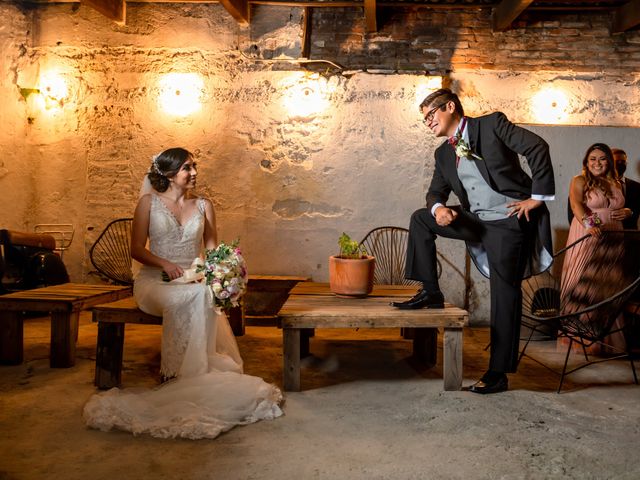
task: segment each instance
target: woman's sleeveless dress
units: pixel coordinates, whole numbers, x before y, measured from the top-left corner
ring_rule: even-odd
[[[174,284],[163,282],[161,269],[144,265],[134,280],[134,295],[141,311],[163,317],[161,372],[164,377],[177,377],[155,389],[146,391],[113,389],[93,396],[85,406],[83,415],[88,426],[105,430],[116,428],[136,433],[147,433],[156,437],[213,438],[236,425],[251,423],[263,419],[273,419],[283,414],[279,406],[283,396],[278,388],[257,377],[242,374],[242,362],[237,345],[226,316],[215,312],[213,294],[204,283]],[[185,224],[181,225],[156,194],[151,194],[149,234],[149,250],[187,269],[201,252],[205,221],[204,200],[198,199],[198,209]]]
[[[598,243],[597,239],[589,238],[583,241],[579,248],[571,249],[566,254],[562,270],[561,289],[561,296],[565,301],[565,311],[570,312],[586,308],[589,304],[580,304],[580,301],[572,301],[573,298],[580,298],[582,294],[580,280],[584,273],[585,264],[588,263],[587,259],[598,252],[594,251]],[[611,197],[607,197],[600,189],[591,190],[587,195],[586,205],[592,213],[596,213],[602,222],[601,229],[606,230],[623,230],[622,222],[611,218],[611,212],[624,207],[625,199],[621,189],[613,186]],[[612,350],[601,344],[594,344],[587,348],[587,353],[594,355],[605,354],[612,354],[619,350],[625,350],[625,342],[623,332],[617,332],[612,334],[605,339],[606,343],[616,348]],[[566,245],[570,245],[587,234],[586,229],[580,220],[574,217],[571,224]],[[561,337],[558,341],[559,350],[566,350],[568,339]],[[621,315],[616,322],[615,328],[619,328],[622,324],[623,320]],[[578,352],[582,352],[582,346],[574,344],[573,349]],[[598,285],[593,285],[590,289],[598,291]],[[607,282],[606,278],[600,277],[600,282]],[[598,302],[604,298],[597,298]],[[597,303],[595,298],[592,303]]]

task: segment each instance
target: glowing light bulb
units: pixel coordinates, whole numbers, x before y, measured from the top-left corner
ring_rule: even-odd
[[[165,75],[160,79],[159,84],[160,89],[159,102],[160,106],[166,113],[177,116],[184,117],[196,112],[201,109],[201,101],[204,91],[204,84],[202,79],[198,74],[192,73],[171,73]]]
[[[553,88],[547,88],[540,91],[532,97],[532,111],[537,121],[548,124],[561,123],[567,118],[568,114],[567,109],[569,102],[565,93],[561,90]]]
[[[307,78],[298,80],[300,82],[289,86],[284,86],[287,90],[283,100],[284,106],[291,116],[296,117],[308,117],[312,115],[321,113],[328,108],[330,104],[329,97],[331,92],[326,80],[323,78]]]
[[[44,72],[40,77],[38,88],[40,94],[38,98],[34,99],[39,108],[50,109],[63,106],[65,100],[68,96],[68,88],[65,79],[56,71]]]

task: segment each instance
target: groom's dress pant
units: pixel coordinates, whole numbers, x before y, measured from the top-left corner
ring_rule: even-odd
[[[490,221],[482,221],[475,215],[465,211],[460,207],[452,207],[459,215],[450,225],[443,227],[438,225],[428,208],[418,209],[411,217],[409,232],[405,278],[420,281],[428,285],[438,285],[435,240],[438,235],[449,238],[482,244],[486,251],[490,274],[491,312],[490,324],[491,340],[491,354],[489,368],[494,371],[508,373],[517,370],[522,302],[521,283],[526,264],[530,256],[530,234],[531,225],[535,225],[535,221],[528,222],[524,216],[519,220],[515,215],[502,220]]]

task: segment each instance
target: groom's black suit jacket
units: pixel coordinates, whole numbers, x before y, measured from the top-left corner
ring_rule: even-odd
[[[547,143],[539,136],[510,122],[503,113],[497,112],[481,117],[468,119],[469,144],[473,152],[481,157],[476,163],[484,179],[493,190],[509,197],[523,200],[531,197],[532,194],[543,195],[555,195],[555,184],[552,164]],[[453,147],[445,141],[435,152],[436,161],[434,174],[426,198],[429,211],[436,202],[445,205],[452,190],[459,199],[464,210],[470,211],[469,200],[457,173],[456,156]],[[536,246],[544,248],[548,254],[552,254],[552,243],[549,212],[545,204],[535,210],[534,220],[536,224],[537,237]],[[522,168],[517,154],[525,156],[532,174],[531,178]],[[533,266],[527,274],[538,272],[538,268]]]

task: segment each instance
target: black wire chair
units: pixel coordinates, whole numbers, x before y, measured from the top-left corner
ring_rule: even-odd
[[[374,284],[397,285],[420,285],[420,282],[409,280],[404,277],[405,272],[406,254],[408,238],[408,229],[400,227],[388,226],[384,226],[375,228],[368,232],[360,243],[364,246],[369,254],[375,256],[376,262],[374,276]],[[439,260],[437,260],[437,274],[439,279],[442,272],[442,268]]]
[[[374,284],[391,285],[421,285],[421,282],[410,280],[405,278],[406,253],[408,241],[408,229],[400,227],[388,226],[374,228],[368,232],[360,243],[364,246],[369,254],[375,256]],[[400,328],[401,335],[406,339],[415,339],[415,328]],[[437,259],[437,274],[439,279],[443,268]]]
[[[89,254],[91,262],[99,273],[115,283],[123,285],[133,285],[133,277],[131,269],[132,264],[130,246],[131,240],[132,218],[120,218],[109,223],[97,239],[90,249]]]
[[[553,337],[556,332],[559,338],[566,338],[567,348],[562,371],[558,372],[532,357],[526,355],[533,360],[560,375],[560,381],[556,392],[560,393],[565,376],[592,364],[626,357],[630,360],[634,382],[639,384],[629,344],[622,348],[618,345],[612,345],[612,337],[617,334],[622,339],[626,326],[621,320],[625,304],[640,285],[640,232],[634,230],[604,231],[600,239],[587,235],[555,253],[553,266],[548,270],[523,281],[522,325],[529,328],[530,332],[520,353],[520,360],[526,353],[527,347],[535,334]],[[585,361],[568,370],[569,357],[576,344],[582,351]],[[613,354],[604,358],[595,357],[586,350],[593,345],[601,345]]]

